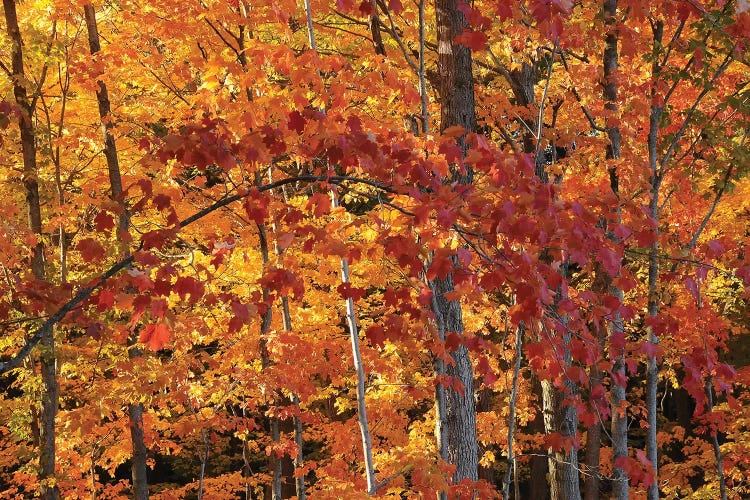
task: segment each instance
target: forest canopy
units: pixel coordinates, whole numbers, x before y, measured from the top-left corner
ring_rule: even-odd
[[[750,497],[750,180],[750,7],[742,1],[658,0],[403,1],[4,0],[0,49],[0,494],[4,498],[365,498],[370,496],[509,499],[746,498]]]

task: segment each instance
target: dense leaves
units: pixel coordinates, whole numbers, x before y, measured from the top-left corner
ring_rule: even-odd
[[[441,95],[434,5],[424,5],[424,39],[420,39],[419,2],[336,1],[310,4],[318,50],[310,50],[306,10],[295,2],[152,1],[95,3],[102,49],[93,55],[85,38],[84,10],[75,2],[39,0],[17,3],[27,76],[14,74],[10,50],[0,51],[0,233],[0,374],[0,496],[28,498],[40,488],[40,418],[35,401],[45,400],[38,364],[53,355],[58,383],[57,471],[51,480],[64,498],[130,496],[131,408],[141,406],[153,498],[240,498],[300,495],[299,479],[312,498],[355,498],[366,493],[347,303],[356,315],[379,496],[500,496],[511,478],[522,498],[557,489],[545,479],[547,463],[564,452],[581,458],[576,480],[598,477],[597,496],[610,497],[616,467],[626,471],[634,498],[655,484],[665,498],[719,498],[722,483],[729,499],[748,496],[750,380],[748,330],[750,206],[747,69],[750,16],[741,2],[621,1],[614,20],[604,20],[600,3],[584,1],[475,2],[457,5],[467,22],[453,44],[472,49],[478,132],[453,126],[438,135]],[[441,457],[435,436],[436,388],[464,389],[459,379],[435,371],[459,349],[468,349],[475,377],[480,480],[452,484],[454,464]],[[602,96],[605,37],[614,32],[618,40],[617,107]],[[607,430],[614,414],[628,418],[628,455],[616,458],[609,437],[591,437],[600,424]],[[460,303],[464,332],[447,331],[434,309],[439,298]],[[39,182],[43,228],[35,233],[25,217],[30,179]],[[112,190],[102,128],[114,139],[124,188]],[[649,412],[658,410],[658,475],[644,449]],[[644,388],[648,360],[657,360],[659,409],[649,407]],[[24,171],[23,124],[33,123],[37,172]],[[44,280],[29,271],[38,243],[44,246]],[[112,110],[102,119],[94,102],[106,86]],[[583,462],[594,438],[601,451],[592,471]],[[613,127],[621,134],[621,156],[607,154]],[[430,282],[450,279],[453,291],[437,298]],[[577,419],[570,430],[553,421],[572,407]],[[56,351],[36,344],[53,325]],[[29,93],[31,114],[17,100],[20,85]],[[613,408],[610,393],[624,387],[625,402]],[[543,391],[557,395],[552,409]],[[4,29],[0,45],[13,46]],[[456,182],[470,172],[472,184]],[[350,275],[342,281],[342,258]]]

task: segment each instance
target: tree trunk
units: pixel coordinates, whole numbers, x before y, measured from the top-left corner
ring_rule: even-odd
[[[458,10],[456,0],[436,0],[438,52],[438,70],[440,78],[441,131],[451,126],[461,126],[468,132],[475,131],[476,125],[471,52],[469,48],[454,43],[454,39],[463,32],[465,22],[463,14]],[[451,355],[454,362],[447,367],[438,366],[445,374],[458,380],[463,386],[461,393],[452,388],[441,388],[445,395],[444,414],[437,419],[439,425],[444,426],[438,433],[445,446],[447,461],[457,467],[452,478],[454,485],[465,479],[473,481],[478,480],[478,445],[476,437],[476,419],[473,370],[468,349],[462,344]],[[444,295],[454,291],[453,277],[449,274],[445,279],[437,278],[429,284],[434,295],[435,313],[444,333],[453,332],[462,335],[464,328],[460,302],[446,299]],[[469,167],[464,170],[454,165],[452,181],[464,184],[472,183],[472,173]],[[462,148],[466,151],[466,145],[461,137]],[[442,410],[438,400],[438,411]]]
[[[653,318],[659,314],[658,282],[659,268],[658,253],[659,195],[663,174],[658,164],[658,148],[659,124],[663,108],[654,102],[651,107],[648,140],[648,150],[649,166],[651,170],[651,199],[649,205],[649,212],[654,224],[654,241],[649,252],[648,281],[648,315]],[[659,495],[658,480],[657,406],[658,374],[658,364],[655,356],[649,356],[647,371],[646,404],[648,425],[646,443],[647,458],[651,461],[652,465],[654,483],[648,488],[648,500],[658,500]],[[657,20],[653,29],[654,45],[653,49],[654,53],[652,69],[652,77],[655,82],[661,72],[658,55],[662,43],[663,31],[663,21]],[[659,340],[652,328],[648,328],[648,341],[656,345]],[[657,92],[655,86],[651,88],[652,103]]]
[[[529,484],[529,494],[528,498],[532,499],[547,500],[550,496],[550,484],[547,480],[549,469],[546,449],[537,448],[533,450],[531,459]],[[529,434],[539,434],[543,432],[545,428],[544,421],[544,407],[541,412],[537,411],[534,420],[531,421],[528,427]],[[534,394],[536,401],[543,401],[542,391],[542,384],[538,377],[532,373],[532,393]]]
[[[373,45],[376,54],[386,56],[386,52],[380,28],[380,22],[378,10],[377,0],[371,0],[372,13],[369,20],[372,37]]]
[[[577,388],[571,384],[566,384],[567,395],[559,390],[549,381],[542,381],[540,395],[542,400],[544,429],[546,433],[559,432],[566,438],[575,437],[578,425],[578,415],[575,406],[565,403],[566,397],[575,395]],[[555,500],[572,500],[580,498],[580,488],[578,474],[578,458],[576,448],[564,453],[556,452],[547,459],[550,499]],[[531,107],[535,102],[535,87],[538,77],[538,66],[536,62],[524,62],[520,67],[505,73],[512,90],[517,105]],[[524,152],[534,156],[535,174],[543,183],[551,182],[546,167],[546,160],[540,143],[543,124],[543,109],[542,109],[536,123],[526,124],[539,132],[539,137],[535,137],[529,130],[522,137]],[[563,363],[568,366],[572,359],[568,348],[571,338],[570,333],[563,333]],[[555,47],[550,65],[548,78],[550,78],[557,47]],[[545,103],[541,102],[538,106],[543,107]]]
[[[511,477],[514,471],[517,471],[517,460],[514,454],[514,448],[516,421],[516,408],[519,378],[522,358],[522,352],[523,338],[525,331],[524,323],[520,322],[516,330],[515,356],[512,381],[511,393],[509,401],[509,411],[507,439],[508,443],[508,453],[507,451],[508,462],[506,472],[504,476],[502,490],[503,500],[509,500],[510,496],[510,489]],[[516,498],[518,498],[517,489],[516,491]],[[516,481],[516,489],[519,487]]]
[[[550,380],[541,380],[543,417],[545,434],[556,432],[557,398],[558,394]],[[547,478],[551,500],[565,500],[562,496],[560,485],[560,478],[559,465],[557,461],[559,454],[547,449],[548,459]]]
[[[104,144],[104,154],[106,159],[112,200],[118,203],[122,210],[118,217],[117,236],[121,246],[121,252],[124,256],[129,253],[128,246],[130,240],[129,231],[129,211],[123,199],[123,191],[118,154],[114,137],[110,132],[111,124],[111,109],[107,88],[104,82],[98,80],[97,100]],[[147,450],[144,439],[144,425],[143,420],[144,406],[140,403],[129,403],[128,414],[132,448],[133,452],[132,459],[131,476],[134,499],[139,500],[148,499],[147,456]],[[85,3],[84,12],[90,52],[93,56],[101,50],[95,10],[91,3]],[[142,356],[141,350],[134,346],[134,337],[128,345],[128,355],[131,360]]]
[[[143,416],[144,408],[142,404],[129,404],[128,411],[131,439],[133,450],[133,462],[131,468],[131,476],[133,483],[133,498],[137,500],[148,499],[149,495],[146,464],[147,456],[147,449],[145,445],[144,434]],[[130,353],[137,349],[132,347]]]
[[[600,472],[601,426],[601,422],[597,421],[587,427],[587,433],[586,450],[584,490],[583,495],[584,500],[598,500],[600,491],[600,482],[599,478]],[[592,388],[601,383],[601,373],[593,366],[590,375]],[[592,404],[588,407],[592,413],[596,411]]]
[[[267,344],[272,322],[272,309],[269,304],[270,293],[267,287],[263,287],[262,292],[263,300],[267,307],[262,316],[260,336],[260,352],[262,369],[265,370],[271,365]],[[281,492],[282,480],[282,462],[275,449],[272,449],[269,458],[269,468],[272,474],[271,487],[271,496],[272,500],[280,500],[282,497]],[[257,223],[260,249],[262,260],[262,269],[264,273],[268,267],[270,259],[266,226],[264,223]],[[268,419],[271,438],[274,444],[280,443],[279,421],[271,415]],[[272,404],[276,404],[275,397],[273,396]],[[260,185],[260,177],[256,180]]]
[[[627,378],[625,368],[624,341],[624,326],[619,314],[615,314],[611,324],[609,352],[613,362],[612,374],[614,379],[610,389],[610,397],[612,418],[611,425],[611,434],[613,453],[613,470],[612,495],[615,500],[626,500],[629,495],[629,484],[627,472],[617,465],[619,459],[625,459],[628,455],[627,417],[625,410]],[[617,125],[618,99],[618,35],[616,26],[617,0],[604,0],[603,5],[605,25],[607,29],[603,59],[604,77],[604,92],[606,118],[605,129],[609,139],[606,159],[615,160],[620,158],[621,142],[620,130]],[[619,198],[619,182],[616,167],[611,167],[609,172],[611,190],[615,196]],[[612,277],[605,276],[605,288],[622,302],[623,294],[620,289],[612,285]],[[619,200],[616,209],[616,219],[619,224],[621,218]]]
[[[350,297],[345,300],[347,321],[351,344],[354,368],[357,376],[356,387],[358,422],[362,441],[368,494],[374,495],[378,487],[375,476],[371,438],[366,410],[365,393],[365,376],[362,364],[356,313],[353,299]],[[317,50],[311,6],[311,0],[304,0],[308,30],[309,45],[312,50]],[[341,284],[346,284],[350,282],[349,262],[347,258],[341,258]],[[330,192],[331,196],[331,203],[333,208],[339,207],[337,191],[333,187]]]
[[[35,132],[33,122],[34,107],[27,94],[23,57],[23,42],[19,27],[15,0],[3,0],[7,32],[10,42],[12,79],[14,98],[21,111],[19,123],[23,162],[23,178],[29,230],[37,236],[37,242],[32,250],[30,269],[36,280],[45,280],[44,249],[42,238],[42,224],[36,155]],[[40,444],[39,469],[40,497],[45,500],[57,499],[59,493],[56,483],[55,473],[56,455],[55,419],[58,405],[58,388],[56,376],[56,363],[54,339],[54,328],[46,329],[41,339],[40,358],[41,365],[42,391],[40,406],[40,426],[39,430]]]
[[[298,395],[295,393],[291,393],[291,402],[296,408],[292,422],[295,442],[297,446],[297,453],[293,458],[293,468],[292,475],[294,476],[295,492],[298,500],[306,500],[305,474],[296,475],[301,470],[304,464],[304,455],[303,451],[304,439],[303,433],[304,429],[300,416],[300,404]],[[281,305],[282,319],[285,332],[292,332],[292,320],[288,296],[281,296]],[[275,241],[274,246],[276,255],[280,258],[283,251]],[[270,166],[268,172],[269,182],[273,182]],[[285,202],[288,202],[286,193],[282,187],[282,194]],[[275,225],[272,224],[271,229],[275,232]]]

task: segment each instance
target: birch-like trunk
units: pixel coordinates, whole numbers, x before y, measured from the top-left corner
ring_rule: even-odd
[[[362,443],[365,463],[365,473],[367,485],[367,491],[368,495],[374,495],[378,487],[375,477],[371,438],[366,409],[365,378],[361,357],[359,333],[355,308],[353,299],[350,297],[345,300],[346,316],[352,349],[353,363],[356,375],[356,392],[358,421]],[[311,0],[305,0],[305,6],[308,30],[309,45],[312,50],[317,50],[311,6]],[[341,284],[346,284],[350,282],[350,275],[348,259],[344,256],[341,260]],[[333,187],[330,192],[332,206],[335,210],[339,205],[337,192]]]
[[[627,500],[629,493],[629,484],[627,472],[617,465],[618,460],[628,456],[627,414],[625,409],[626,397],[626,384],[625,355],[621,346],[624,345],[624,327],[620,314],[615,314],[610,324],[610,333],[611,345],[609,352],[613,362],[612,374],[614,379],[610,389],[610,397],[612,417],[611,426],[611,434],[613,453],[613,470],[612,495],[615,500]],[[618,102],[618,77],[617,73],[619,60],[618,43],[618,35],[616,26],[617,0],[604,0],[603,5],[604,18],[607,29],[603,59],[604,79],[604,92],[606,116],[605,129],[609,139],[607,154],[607,160],[616,160],[620,158],[621,150],[621,134],[617,124]],[[611,191],[619,198],[619,182],[617,168],[613,166],[609,171]],[[623,292],[612,284],[612,277],[606,276],[605,283],[609,293],[623,301]],[[621,213],[618,200],[616,211],[616,222],[620,223]],[[614,235],[609,238],[615,239]]]
[[[648,279],[648,317],[656,317],[659,312],[658,282],[659,268],[658,252],[659,248],[658,237],[660,188],[663,177],[663,173],[659,167],[658,153],[659,125],[663,109],[655,101],[657,89],[653,86],[651,91],[652,103],[649,122],[648,147],[648,159],[651,172],[651,197],[649,205],[649,214],[654,225],[654,240],[649,252]],[[658,364],[655,356],[649,356],[647,368],[646,401],[648,426],[646,440],[646,454],[652,465],[654,483],[648,488],[648,500],[655,500],[659,499],[658,476],[657,410],[658,372]],[[653,31],[653,54],[652,77],[655,82],[658,78],[661,71],[658,55],[661,49],[663,34],[663,21],[659,20],[654,22]],[[659,340],[653,329],[648,328],[648,341],[656,345]]]
[[[268,351],[268,336],[271,330],[272,318],[272,308],[268,305],[270,293],[267,287],[262,287],[262,293],[263,299],[267,306],[261,318],[260,344],[259,348],[260,352],[262,370],[266,370],[271,363]],[[281,457],[277,456],[276,450],[272,450],[269,459],[269,468],[272,474],[271,483],[271,496],[272,500],[281,500],[282,496],[281,492],[282,480],[282,466]],[[262,270],[264,274],[269,265],[270,258],[266,225],[263,223],[258,223],[259,246],[262,260]],[[271,437],[273,443],[278,444],[280,441],[279,423],[277,418],[271,416],[268,419]],[[275,397],[272,403],[275,404]]]
[[[516,406],[522,356],[522,350],[523,338],[525,331],[524,323],[520,322],[516,330],[515,354],[511,393],[509,401],[509,410],[507,439],[508,443],[507,460],[507,468],[504,476],[502,490],[503,500],[510,500],[510,484],[514,471],[517,471],[517,460],[514,454],[515,431],[516,425]],[[518,483],[516,483],[516,498],[518,498]]]

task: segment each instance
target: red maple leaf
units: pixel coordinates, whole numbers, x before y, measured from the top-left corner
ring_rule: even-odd
[[[84,261],[88,263],[100,261],[103,258],[105,251],[101,244],[93,238],[85,238],[79,242],[76,248],[81,254]]]
[[[173,290],[179,295],[182,300],[185,300],[188,294],[190,295],[190,303],[195,305],[205,292],[205,286],[201,281],[189,276],[178,277],[174,285]]]
[[[386,337],[385,331],[383,327],[379,325],[372,325],[366,329],[365,334],[367,338],[373,346],[379,347],[383,345]]]
[[[94,221],[97,231],[102,232],[106,231],[115,227],[113,218],[108,212],[101,210],[94,219]]]
[[[163,347],[170,339],[171,333],[166,325],[162,323],[158,324],[149,324],[144,327],[139,336],[139,341],[148,345],[150,349],[157,351],[163,348]]]
[[[349,299],[350,298],[356,301],[364,297],[365,293],[364,289],[352,286],[350,282],[340,284],[337,288],[338,293],[345,299]]]

